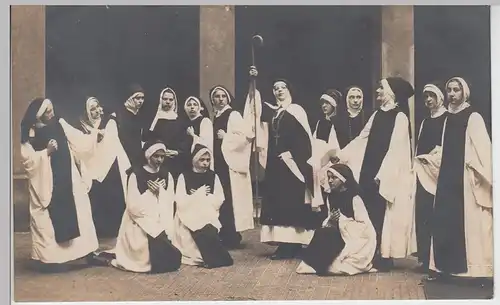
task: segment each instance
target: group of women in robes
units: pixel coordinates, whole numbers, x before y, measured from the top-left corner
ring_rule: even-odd
[[[30,105],[22,124],[22,160],[30,179],[30,205],[33,241],[33,259],[44,265],[64,263],[84,256],[91,264],[106,265],[129,271],[158,273],[177,270],[183,264],[215,268],[234,264],[229,251],[242,245],[241,232],[254,228],[250,158],[252,150],[257,152],[260,165],[265,171],[260,218],[260,242],[278,246],[269,259],[301,258],[297,273],[348,274],[391,270],[394,258],[404,258],[415,252],[431,280],[442,274],[481,277],[492,276],[492,212],[491,143],[482,117],[471,109],[469,85],[461,78],[449,79],[444,94],[435,83],[424,86],[424,100],[430,112],[418,130],[416,151],[412,154],[408,99],[414,95],[413,86],[399,76],[381,79],[377,93],[378,108],[365,120],[363,90],[356,86],[347,88],[345,96],[337,89],[327,89],[318,100],[324,116],[314,124],[300,105],[294,101],[292,87],[286,79],[276,79],[273,84],[274,101],[262,101],[259,90],[251,89],[246,99],[243,115],[231,107],[234,98],[224,86],[214,86],[208,94],[215,113],[213,121],[204,113],[204,103],[197,96],[189,96],[184,103],[185,120],[178,115],[178,96],[169,86],[161,91],[155,116],[150,123],[144,125],[138,115],[144,103],[144,90],[138,85],[132,86],[125,103],[113,113],[105,115],[99,101],[93,97],[87,99],[80,125],[75,128],[54,115],[53,104],[47,99],[36,99]],[[98,238],[115,238],[116,246],[110,249],[99,247]],[[250,77],[258,76],[256,68],[251,66]]]
[[[428,281],[450,276],[484,278],[491,278],[493,274],[492,158],[491,141],[482,116],[474,110],[469,87],[464,78],[454,77],[446,82],[444,92],[440,88],[440,84],[430,83],[424,87],[425,102],[430,114],[421,124],[418,136],[416,155],[414,164],[415,182],[414,188],[416,205],[415,212],[417,247],[419,260],[422,264],[422,270],[428,274]],[[446,108],[443,104],[446,97],[448,104]]]

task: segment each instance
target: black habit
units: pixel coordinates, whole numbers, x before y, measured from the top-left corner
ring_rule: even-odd
[[[163,164],[173,176],[175,181],[183,170],[183,160],[186,159],[185,153],[189,158],[190,154],[190,151],[185,152],[185,147],[183,147],[183,142],[185,141],[187,134],[182,122],[179,118],[174,120],[162,119],[158,119],[154,128],[153,131],[144,131],[143,136],[143,142],[151,142],[160,141],[166,145],[166,149],[178,151],[179,155],[172,157],[166,157]]]
[[[142,165],[144,156],[143,154],[141,141],[142,139],[142,131],[143,127],[142,120],[139,113],[135,115],[131,112],[124,106],[121,106],[116,113],[116,118],[118,130],[119,139],[127,155],[132,166],[137,165]]]
[[[388,151],[395,125],[396,117],[400,110],[398,106],[396,108],[386,111],[379,110],[375,113],[367,143],[359,178],[359,184],[365,195],[366,208],[377,235],[377,244],[376,257],[380,255],[381,236],[382,232],[387,201],[379,194],[379,186],[374,180],[380,168],[384,158]]]
[[[334,117],[333,120],[334,122],[340,149],[342,149],[346,146],[355,138],[360,134],[365,125],[363,111],[353,118],[346,114],[340,114]]]
[[[416,194],[415,200],[416,204],[415,209],[415,215],[417,242],[417,248],[419,261],[423,264],[423,267],[427,269],[429,267],[431,234],[430,227],[430,221],[432,217],[434,201],[434,196],[425,190],[417,178]],[[434,118],[428,117],[422,123],[420,134],[418,139],[416,155],[421,155],[428,154],[437,146],[441,145],[444,122],[447,116],[447,111],[438,117]]]
[[[125,201],[125,197],[122,191],[123,187],[117,158],[116,157],[108,173],[102,182],[95,180],[92,181],[92,186],[89,193],[89,197],[91,204],[92,216],[98,238],[113,238],[117,237],[124,211],[126,206]],[[97,128],[104,129],[109,120],[101,120],[100,124]],[[90,133],[87,129],[80,125],[80,130],[86,134]],[[114,119],[112,116],[110,119]]]
[[[468,271],[465,241],[464,202],[464,175],[465,153],[465,140],[469,117],[472,113],[471,107],[469,107],[455,114],[448,114],[446,124],[442,149],[442,158],[436,193],[434,208],[434,213],[431,225],[433,240],[433,247],[435,266],[440,270],[446,273],[462,273]]]
[[[269,123],[269,135],[266,173],[263,183],[263,197],[260,221],[261,225],[280,226],[289,226],[307,229],[316,229],[324,218],[318,213],[313,212],[310,204],[305,204],[305,193],[306,187],[313,191],[313,181],[312,168],[307,162],[311,156],[312,152],[309,136],[302,126],[295,117],[285,110],[281,111],[278,116],[276,111],[263,103],[261,121]],[[301,182],[290,170],[286,164],[278,156],[285,152],[290,152],[305,180],[305,183]]]
[[[35,128],[35,137],[30,139],[30,143],[35,151],[40,151],[46,149],[49,141],[53,138],[57,143],[58,149],[51,154],[50,160],[52,172],[53,186],[51,201],[47,209],[54,229],[56,243],[61,243],[69,241],[80,236],[77,214],[73,190],[71,154],[67,138],[61,125],[55,116],[49,124],[41,128]]]
[[[202,229],[190,232],[200,252],[206,268],[214,268],[233,265],[233,260],[229,253],[225,248],[220,240],[217,228],[210,224],[206,224]],[[184,179],[185,181],[186,193],[189,194],[191,189],[199,189],[201,186],[206,185],[210,187],[210,194],[214,192],[215,179],[216,175],[214,171],[209,170],[203,173],[196,173],[193,171],[188,171],[183,173]]]

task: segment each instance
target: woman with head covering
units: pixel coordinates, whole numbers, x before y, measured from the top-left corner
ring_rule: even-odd
[[[146,142],[143,149],[143,159],[141,167],[137,164],[128,171],[127,213],[124,213],[116,246],[116,258],[110,261],[111,266],[128,271],[146,273],[163,273],[178,270],[180,266],[181,255],[178,249],[173,246],[171,241],[173,233],[174,197],[174,182],[171,174],[161,166],[165,158],[166,148],[162,142]],[[106,255],[101,254],[104,258]]]
[[[376,247],[376,234],[366,210],[363,200],[363,195],[348,166],[341,164],[335,164],[327,169],[323,179],[323,187],[327,194],[327,201],[330,212],[320,228],[315,231],[313,239],[301,256],[302,260],[297,269],[296,273],[315,273],[320,275],[331,274],[345,274],[352,275],[372,270],[372,261]]]
[[[90,184],[87,178],[84,166],[77,167],[77,161],[94,151],[97,133],[85,135],[68,124],[64,119],[56,117],[53,105],[49,99],[37,98],[30,103],[21,123],[21,155],[23,166],[28,175],[30,187],[30,206],[32,245],[31,257],[43,271],[55,271],[64,268],[62,264],[85,256],[90,262],[93,253],[98,247],[98,242],[92,218],[92,214],[88,194]]]
[[[292,101],[289,84],[286,80],[278,79],[273,82],[273,93],[276,100],[275,106],[261,101],[260,94],[256,89],[253,100],[248,97],[245,107],[245,118],[253,122],[255,115],[260,125],[256,125],[258,151],[261,165],[265,170],[265,177],[262,188],[262,208],[260,217],[261,229],[261,241],[266,243],[277,244],[278,248],[270,258],[275,259],[284,259],[296,257],[303,246],[309,244],[315,229],[320,226],[322,220],[320,214],[312,208],[319,208],[323,202],[318,184],[319,196],[312,197],[316,192],[313,166],[309,163],[312,156],[312,135],[306,112],[302,107]],[[250,74],[254,78],[257,74],[256,67],[251,67]],[[315,197],[319,203],[313,206],[312,202]]]
[[[184,105],[184,109],[188,119],[185,129],[187,134],[187,138],[185,138],[183,146],[186,152],[192,152],[196,144],[201,144],[213,151],[214,135],[212,121],[204,115],[204,110],[203,103],[199,97],[191,96],[186,99]],[[188,153],[186,153],[183,165],[187,168],[191,168],[191,161]],[[211,168],[213,171],[213,162],[211,162]]]
[[[448,102],[448,115],[445,121],[442,142],[442,156],[434,204],[434,210],[431,223],[431,233],[430,270],[441,274],[468,277],[493,277],[493,226],[492,203],[492,161],[491,142],[482,116],[473,110],[470,101],[470,89],[465,80],[459,77],[453,77],[446,84],[446,91]],[[435,279],[435,274],[428,279]]]
[[[339,107],[338,115],[334,119],[337,132],[337,136],[340,148],[343,148],[359,135],[364,126],[365,122],[363,106],[363,92],[361,88],[356,86],[352,86],[348,88],[346,96],[346,102],[347,110],[343,107]]]
[[[437,83],[435,84],[430,83],[425,85],[423,90],[425,106],[430,110],[430,116],[423,120],[420,127],[416,145],[416,155],[414,159],[415,183],[416,183],[415,196],[415,218],[416,230],[417,252],[422,271],[428,272],[429,261],[430,241],[431,236],[429,224],[433,212],[434,198],[437,181],[437,175],[439,171],[440,154],[437,154],[441,143],[444,122],[448,112],[444,106],[444,95]]]
[[[252,139],[251,126],[245,122],[239,112],[232,109],[230,105],[234,99],[227,89],[220,85],[212,88],[209,93],[211,103],[216,111],[214,118],[214,169],[221,182],[224,192],[225,199],[220,210],[220,221],[222,226],[219,234],[224,245],[229,248],[235,248],[239,246],[241,241],[241,236],[240,232],[254,228],[252,192],[252,187],[249,167]]]
[[[144,97],[145,99],[144,91],[140,85],[135,84],[130,86],[126,101],[123,106],[119,108],[115,114],[118,130],[119,139],[132,165],[138,164],[142,164],[142,143],[143,123],[140,116],[140,110],[144,103]]]
[[[412,189],[410,131],[410,124],[406,113],[408,108],[408,100],[414,94],[413,87],[405,80],[399,77],[389,77],[381,80],[380,86],[377,90],[377,96],[380,106],[372,115],[358,137],[345,146],[337,157],[343,163],[347,164],[352,170],[361,187],[366,195],[366,207],[372,223],[377,233],[377,249],[374,262],[375,268],[385,270],[392,268],[392,258],[404,258],[411,254],[414,244],[410,242],[413,225],[413,206],[410,198]],[[393,184],[398,181],[398,188]]]
[[[185,134],[182,123],[177,114],[178,104],[177,96],[174,90],[168,87],[161,91],[158,108],[155,116],[151,124],[148,129],[143,132],[145,141],[154,141],[159,140],[163,142],[167,148],[164,164],[168,169],[176,180],[182,169],[182,154],[184,153],[182,150],[182,142],[185,138]]]
[[[103,120],[103,111],[99,101],[94,97],[89,97],[85,103],[85,112],[81,119],[81,123],[80,130],[86,134],[98,133],[98,141],[94,154],[82,160],[92,179],[92,185],[89,195],[92,208],[92,214],[97,234],[99,238],[117,238],[118,232],[125,207],[126,183],[126,171],[130,166],[129,160],[119,140],[116,122],[113,117],[107,120]]]
[[[213,159],[211,151],[203,145],[195,144],[192,154],[192,169],[185,170],[179,177],[176,189],[176,198],[177,208],[175,216],[175,233],[173,242],[180,250],[182,254],[182,263],[189,265],[196,265],[208,268],[215,268],[232,265],[233,261],[230,255],[221,242],[219,235],[221,224],[219,220],[219,212],[224,200],[224,192],[217,174],[210,169]]]
[[[320,166],[322,166],[328,162],[332,150],[334,151],[339,149],[339,143],[338,138],[337,125],[334,121],[338,113],[338,106],[342,99],[342,95],[337,89],[328,89],[320,98],[319,102],[320,102],[322,110],[325,116],[317,122],[313,136],[314,141],[313,144],[313,155],[320,160]],[[326,205],[322,204],[320,208],[321,210],[321,217],[326,219],[327,213]],[[323,200],[326,200],[326,193],[322,192]]]
[[[329,89],[321,96],[319,101],[321,105],[322,110],[325,116],[317,122],[315,130],[313,134],[314,138],[325,142],[330,148],[339,149],[339,144],[336,130],[337,128],[334,123],[334,118],[338,112],[338,106],[341,101],[342,95],[338,90],[334,89]]]

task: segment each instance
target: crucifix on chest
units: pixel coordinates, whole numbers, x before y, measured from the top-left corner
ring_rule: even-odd
[[[276,115],[273,117],[272,121],[272,125],[273,137],[275,140],[275,145],[278,145],[278,141],[280,137],[279,132],[279,126],[284,113],[284,111],[277,111]]]

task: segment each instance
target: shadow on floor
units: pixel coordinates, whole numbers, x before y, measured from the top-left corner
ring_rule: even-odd
[[[493,279],[466,279],[454,278],[444,281],[425,282],[423,286],[425,295],[427,299],[492,299],[494,290]]]

